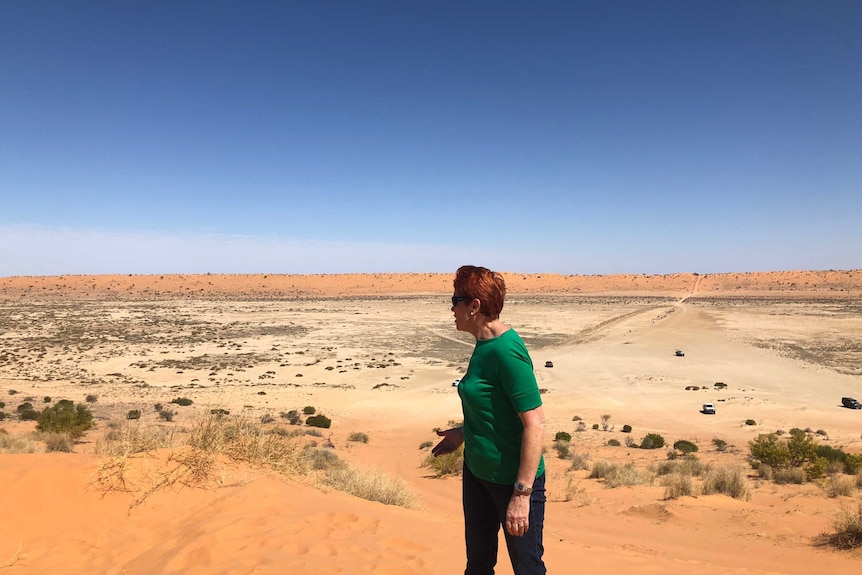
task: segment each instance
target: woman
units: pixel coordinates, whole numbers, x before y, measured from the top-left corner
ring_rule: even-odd
[[[531,359],[522,340],[514,330],[498,320],[507,293],[502,275],[483,267],[463,266],[456,271],[452,307],[456,328],[474,335],[476,343],[467,371],[458,385],[464,416],[464,426],[437,433],[444,438],[431,452],[436,456],[451,453],[464,443],[464,461],[462,490],[467,558],[466,575],[492,575],[496,564],[498,534],[501,524],[505,529],[505,539],[515,575],[544,575],[542,534],[545,502],[545,479],[542,446],[545,419]]]

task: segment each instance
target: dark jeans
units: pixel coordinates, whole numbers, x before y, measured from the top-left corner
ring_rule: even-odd
[[[531,497],[528,531],[521,537],[511,536],[505,530],[505,520],[508,503],[513,493],[513,485],[502,485],[488,482],[475,477],[464,464],[462,495],[465,520],[465,534],[467,557],[466,575],[493,575],[497,559],[499,529],[503,527],[509,555],[515,575],[546,575],[546,569],[542,559],[544,549],[542,536],[545,505],[545,473],[535,480]]]

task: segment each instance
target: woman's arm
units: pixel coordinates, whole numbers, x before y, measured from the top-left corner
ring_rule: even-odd
[[[534,409],[518,414],[524,426],[521,445],[521,454],[517,482],[532,487],[535,480],[542,452],[542,447],[545,423],[545,419],[542,407],[540,406]],[[530,495],[517,495],[513,488],[513,494],[507,508],[505,527],[510,534],[516,536],[522,536],[528,531],[529,527]]]
[[[517,481],[531,487],[534,482],[542,453],[545,421],[542,405],[534,409],[520,413],[519,416],[524,426],[521,447],[520,465],[517,477]]]

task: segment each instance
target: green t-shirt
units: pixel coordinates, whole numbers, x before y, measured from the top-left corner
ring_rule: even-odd
[[[520,461],[521,443],[524,426],[518,414],[541,406],[542,402],[533,370],[533,364],[522,339],[512,328],[495,338],[477,341],[467,370],[458,387],[464,415],[465,461],[471,472],[480,479],[499,484],[512,484],[516,482]],[[544,462],[541,458],[536,476],[544,472]]]

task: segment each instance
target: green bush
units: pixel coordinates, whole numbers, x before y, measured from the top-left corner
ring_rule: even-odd
[[[819,479],[824,477],[829,463],[826,459],[815,456],[812,459],[804,468],[806,475],[809,480]]]
[[[155,403],[154,406],[153,405],[155,411],[158,412],[162,410],[163,409],[163,405],[160,403]]]
[[[814,460],[817,456],[816,451],[817,445],[813,437],[805,432],[791,432],[791,437],[787,442],[787,446],[789,454],[789,464],[794,467],[798,467]]]
[[[17,406],[17,412],[20,413],[26,410],[33,410],[33,404],[29,402],[25,402]]]
[[[170,401],[173,403],[182,406],[189,406],[193,404],[193,400],[186,398],[182,397],[184,398],[176,398]]]
[[[849,475],[860,475],[860,472],[862,472],[862,454],[847,454],[844,463],[844,472]]]
[[[749,441],[749,445],[750,457],[774,469],[782,469],[790,466],[790,453],[786,441],[779,439],[778,435],[773,432],[768,434],[761,434],[753,440]]]
[[[746,425],[752,426],[756,425],[756,421],[752,419],[747,419],[745,422]]]
[[[50,396],[46,396],[43,398],[43,402],[46,403],[51,403],[52,399]]]
[[[847,455],[843,450],[829,446],[830,445],[817,445],[814,451],[817,457],[821,457],[831,462],[839,462],[843,464],[846,459]]]
[[[172,422],[175,415],[175,412],[168,410],[163,409],[158,412],[160,418],[164,421],[168,422]]]
[[[310,416],[306,420],[306,425],[313,427],[325,428],[329,428],[331,425],[331,419],[322,414],[318,414]]]
[[[0,411],[0,421],[2,421],[6,419],[7,415],[5,412]]]
[[[311,415],[315,413],[316,411],[315,407],[311,406],[307,406],[303,408],[303,413],[306,415]]]
[[[140,419],[141,415],[141,414],[140,410],[135,409],[133,410],[128,411],[127,415],[127,419],[130,420],[136,420]]]
[[[722,439],[718,438],[713,438],[712,443],[718,452],[723,452],[727,449],[728,445],[726,441]]]
[[[92,394],[88,394],[85,399],[86,402],[92,404],[92,403],[96,403],[98,398],[97,395]]]
[[[6,404],[4,403],[6,402],[0,401],[0,409],[1,409],[5,408]]]
[[[567,442],[571,441],[572,437],[570,433],[564,431],[560,431],[556,433],[555,437],[555,441],[563,441]]]
[[[420,444],[419,449],[422,450],[427,449],[432,447],[435,444],[431,441],[424,441]]]
[[[71,400],[60,400],[52,406],[45,408],[39,415],[37,421],[37,430],[46,432],[67,433],[74,438],[79,437],[93,425],[93,414],[85,404],[80,403],[76,405]]]
[[[40,412],[33,409],[25,409],[18,414],[19,420],[24,421],[35,421],[39,418]]]
[[[621,446],[621,442],[616,439],[609,439],[607,443],[608,446],[614,446],[616,447]]]
[[[598,430],[599,429],[599,425],[598,423],[594,423],[591,428],[594,430]]]
[[[678,451],[684,454],[692,453],[698,451],[698,446],[692,442],[687,440],[677,440],[673,445],[674,450]]]
[[[632,427],[630,425],[626,424],[624,426],[623,424],[622,431],[624,433],[629,433],[632,431]]]
[[[662,448],[665,444],[665,440],[661,435],[654,433],[650,433],[645,435],[640,444],[640,448],[645,449],[657,449]]]

